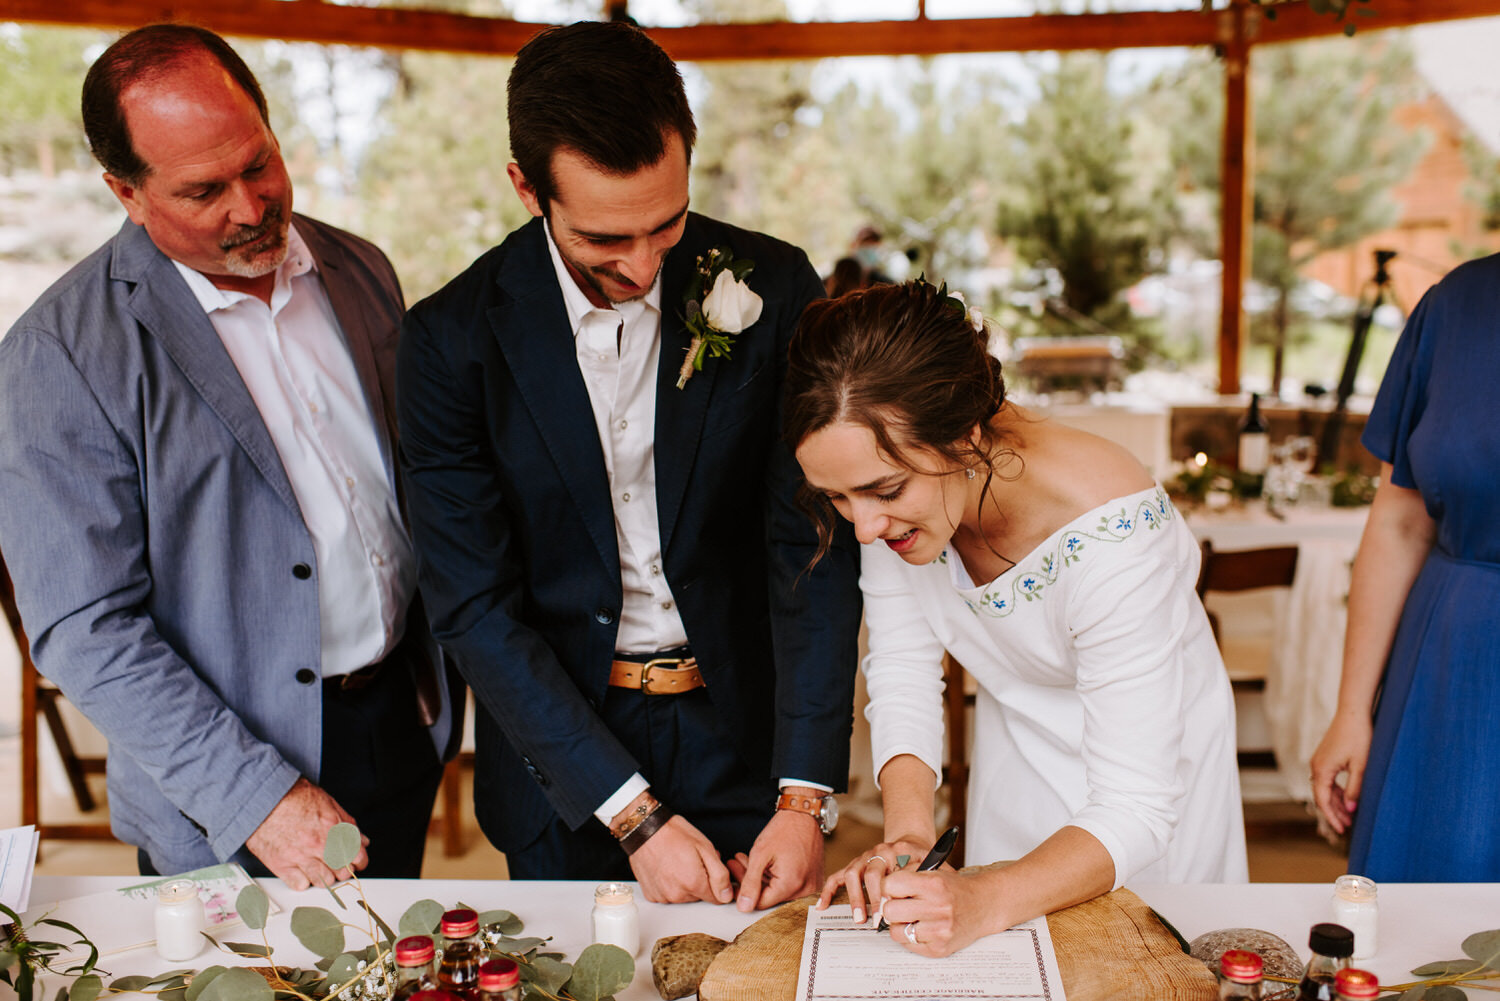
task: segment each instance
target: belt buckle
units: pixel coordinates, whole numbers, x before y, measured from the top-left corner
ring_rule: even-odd
[[[662,691],[654,691],[651,687],[652,680],[651,673],[654,668],[663,667],[670,670],[673,666],[683,664],[684,658],[656,658],[646,662],[642,667],[641,680],[641,690],[647,694],[673,694],[672,690]]]

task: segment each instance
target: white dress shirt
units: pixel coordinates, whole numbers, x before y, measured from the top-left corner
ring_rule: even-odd
[[[389,444],[375,424],[351,355],[308,248],[292,225],[288,233],[288,257],[277,270],[270,306],[253,295],[219,288],[199,272],[174,261],[217,332],[269,431],[312,539],[316,561],[321,633],[321,669],[324,677],[343,675],[379,661],[398,643],[404,630],[406,610],[415,588],[415,557],[397,507]]]
[[[546,224],[547,244],[574,336],[577,360],[587,388],[609,480],[621,568],[623,599],[616,644],[619,653],[654,653],[687,645],[687,636],[664,572],[656,494],[654,447],[656,389],[661,341],[661,276],[643,298],[605,308],[593,306],[570,273]],[[605,825],[650,784],[637,772],[594,812]],[[783,779],[781,783],[827,789],[797,780]]]

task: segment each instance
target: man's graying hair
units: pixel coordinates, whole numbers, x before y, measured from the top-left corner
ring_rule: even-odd
[[[553,155],[560,149],[572,150],[609,174],[626,175],[661,162],[669,136],[676,132],[690,157],[697,132],[679,70],[663,50],[642,31],[623,22],[581,22],[540,32],[520,49],[508,80],[508,120],[513,159],[536,192],[544,212],[556,193],[551,168]]]
[[[119,98],[131,86],[164,76],[199,54],[217,61],[253,101],[269,128],[268,106],[256,78],[240,56],[219,35],[195,25],[162,23],[135,29],[114,42],[91,66],[84,81],[82,93],[82,120],[91,152],[107,172],[130,185],[139,185],[150,172],[150,167],[135,151]]]

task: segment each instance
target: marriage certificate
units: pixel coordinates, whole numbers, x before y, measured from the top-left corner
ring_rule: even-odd
[[[1046,918],[1040,918],[981,939],[952,955],[939,959],[919,955],[894,942],[888,934],[875,931],[872,924],[855,924],[848,904],[821,911],[809,908],[802,953],[797,1001],[848,1001],[980,999],[999,1001],[1066,1001]]]

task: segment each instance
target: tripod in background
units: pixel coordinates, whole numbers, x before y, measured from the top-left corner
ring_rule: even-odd
[[[1342,434],[1346,419],[1348,399],[1353,395],[1355,380],[1364,351],[1375,312],[1382,305],[1395,302],[1388,266],[1396,256],[1396,250],[1378,249],[1374,251],[1375,271],[1373,278],[1361,290],[1359,304],[1353,317],[1351,342],[1336,392],[1335,405],[1324,424],[1313,469],[1320,470],[1329,467],[1337,469]]]

